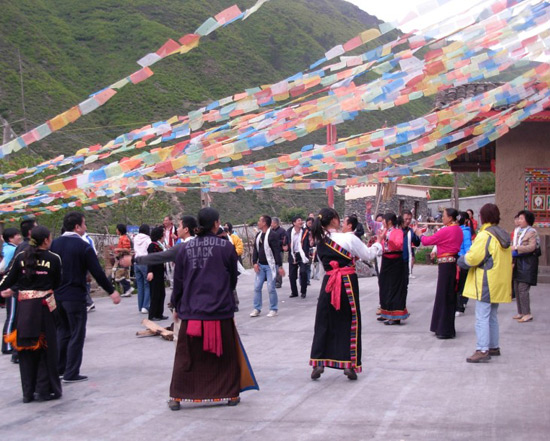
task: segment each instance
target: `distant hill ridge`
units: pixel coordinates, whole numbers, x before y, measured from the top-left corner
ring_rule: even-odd
[[[83,2],[68,0],[22,0],[4,4],[0,18],[0,115],[7,119],[18,134],[23,132],[21,97],[17,53],[19,49],[23,68],[26,114],[31,128],[76,104],[90,94],[137,70],[136,61],[149,52],[154,51],[170,38],[176,39],[193,31],[209,17],[236,3],[243,10],[253,5],[256,0],[170,0],[154,3],[144,0],[90,0]],[[106,105],[32,147],[33,151],[46,158],[62,153],[71,154],[82,147],[105,142],[120,134],[145,124],[195,109],[208,102],[260,85],[272,83],[305,69],[336,44],[343,43],[363,30],[377,26],[380,20],[349,3],[339,0],[272,0],[247,20],[219,30],[202,40],[198,48],[185,55],[171,57],[153,66],[154,76],[141,84],[123,89]],[[260,212],[277,213],[284,207],[301,206],[313,211],[326,202],[324,191],[294,192],[280,190],[218,195],[212,195],[214,205],[234,221],[246,221]],[[342,136],[378,127],[386,121],[394,123],[425,112],[429,106],[420,100],[408,109],[400,108],[386,114],[366,114],[338,129]],[[199,207],[198,194],[191,193],[174,199],[164,195],[153,198],[167,202],[159,210],[195,212]],[[317,132],[294,143],[285,144],[256,153],[249,161],[297,150],[300,146],[313,142],[324,142],[325,134]],[[140,210],[129,207],[115,210],[108,218],[126,217],[131,223],[139,223],[158,213],[140,202],[133,202]],[[343,209],[343,199],[337,198],[337,208]]]

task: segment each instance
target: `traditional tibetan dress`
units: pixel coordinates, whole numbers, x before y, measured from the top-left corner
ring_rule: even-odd
[[[439,338],[453,338],[456,336],[455,325],[455,316],[457,299],[456,295],[457,289],[457,265],[456,263],[463,239],[463,233],[461,228],[455,223],[441,229],[431,236],[422,236],[421,241],[423,246],[433,245],[437,245],[438,278],[430,331],[434,332]]]
[[[310,365],[314,367],[318,366],[329,367],[337,369],[353,369],[357,372],[361,372],[362,368],[361,359],[361,317],[358,280],[355,269],[354,254],[366,260],[372,260],[380,252],[380,245],[368,248],[352,234],[347,236],[342,233],[336,233],[331,236],[327,235],[324,240],[318,243],[317,252],[326,272],[323,281],[318,301],[315,321],[314,334],[311,352]],[[339,238],[341,243],[348,242],[356,247],[358,252],[352,253],[335,241]]]
[[[62,390],[57,368],[57,335],[54,317],[56,306],[53,290],[61,284],[61,260],[58,255],[46,250],[38,250],[36,258],[36,273],[33,278],[26,277],[23,259],[24,251],[17,255],[9,272],[0,283],[0,291],[16,285],[19,289],[17,300],[18,305],[15,319],[14,330],[4,338],[19,352],[19,364],[24,401],[33,401],[35,392],[41,400],[60,398]]]

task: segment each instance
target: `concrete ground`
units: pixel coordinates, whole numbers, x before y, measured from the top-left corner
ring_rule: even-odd
[[[416,278],[410,282],[408,307],[412,315],[404,326],[387,327],[375,320],[378,295],[376,278],[360,279],[363,326],[363,371],[357,381],[350,381],[338,370],[327,369],[320,380],[311,381],[308,362],[319,281],[313,281],[306,299],[289,299],[288,279],[279,291],[279,317],[267,318],[268,304],[259,318],[250,318],[253,276],[242,276],[238,286],[242,310],[236,314],[236,323],[262,390],[243,393],[241,404],[235,407],[223,405],[187,405],[178,412],[170,411],[166,406],[175,345],[158,337],[136,338],[143,316],[137,312],[136,296],[115,306],[108,298],[96,299],[96,311],[89,314],[88,331],[81,374],[91,377],[87,382],[65,385],[63,398],[53,402],[23,404],[18,368],[10,363],[9,356],[0,357],[1,380],[0,397],[0,439],[4,441],[19,440],[136,440],[159,441],[166,439],[222,440],[301,440],[337,438],[363,440],[548,440],[550,427],[549,365],[550,361],[549,328],[546,318],[550,315],[549,285],[541,285],[531,290],[534,322],[519,324],[510,318],[515,314],[515,303],[502,305],[499,312],[502,356],[493,358],[488,364],[469,364],[464,361],[475,349],[473,301],[464,316],[456,319],[457,339],[439,341],[429,331],[436,279],[436,267],[415,267]]]

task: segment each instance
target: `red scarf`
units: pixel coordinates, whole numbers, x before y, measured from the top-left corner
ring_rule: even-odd
[[[203,346],[203,350],[206,352],[210,352],[216,354],[219,358],[223,352],[222,347],[221,324],[219,320],[211,320],[207,321],[195,320],[188,320],[187,329],[187,335],[194,337],[199,337],[203,336],[203,331],[204,329]]]
[[[330,264],[333,269],[325,273],[330,276],[325,287],[325,291],[328,293],[331,293],[331,303],[336,310],[340,310],[341,290],[342,280],[342,276],[345,275],[353,274],[356,272],[354,266],[339,267],[338,262],[334,261],[330,261]]]

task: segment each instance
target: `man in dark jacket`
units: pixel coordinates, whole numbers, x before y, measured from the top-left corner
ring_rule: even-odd
[[[296,283],[299,271],[301,297],[306,299],[307,287],[308,283],[307,276],[307,265],[309,262],[309,256],[312,243],[312,239],[310,231],[303,226],[303,219],[299,216],[294,216],[292,221],[293,226],[287,230],[287,241],[289,245],[289,279],[291,287],[291,298],[298,297],[297,284]]]
[[[118,304],[120,300],[120,295],[111,284],[102,269],[93,248],[80,237],[87,231],[84,215],[79,212],[71,212],[64,216],[63,226],[66,233],[52,242],[51,251],[61,256],[63,273],[61,286],[54,291],[59,318],[58,331],[59,361],[58,366],[60,375],[63,375],[63,383],[70,383],[88,380],[86,376],[80,375],[87,320],[86,297],[86,276],[89,271],[97,282],[111,297],[113,303]]]
[[[279,239],[280,252],[281,256],[281,261],[283,261],[283,252],[288,250],[288,243],[286,231],[280,226],[280,219],[277,217],[273,217],[271,225],[271,232],[275,234]],[[281,275],[277,272],[275,280],[275,286],[277,289],[282,287],[283,279]]]
[[[256,273],[254,301],[254,309],[250,315],[252,317],[256,317],[260,315],[262,307],[262,290],[264,282],[267,281],[270,303],[270,312],[266,315],[269,317],[275,317],[278,313],[278,300],[275,285],[275,276],[278,272],[281,276],[285,275],[282,263],[279,237],[271,233],[271,217],[267,215],[262,215],[258,222],[259,231],[255,238],[253,254],[253,259],[254,269]]]

